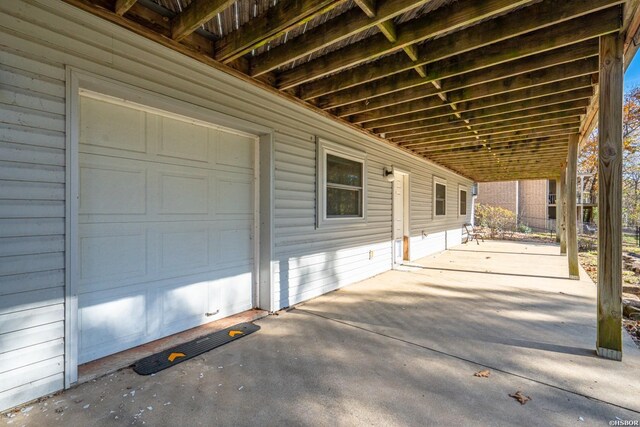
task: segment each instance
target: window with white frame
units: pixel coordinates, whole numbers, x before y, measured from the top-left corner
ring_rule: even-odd
[[[365,154],[345,147],[319,140],[318,170],[319,174],[318,203],[318,214],[319,224],[354,222],[365,221],[366,179]]]
[[[459,189],[459,216],[466,216],[467,214],[467,196],[468,192],[466,187],[460,186]]]
[[[447,187],[446,180],[435,177],[434,178],[433,194],[434,214],[435,217],[446,216],[447,211],[446,200]]]

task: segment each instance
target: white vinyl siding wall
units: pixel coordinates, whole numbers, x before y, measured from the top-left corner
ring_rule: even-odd
[[[392,265],[392,185],[382,177],[383,168],[392,165],[410,174],[410,203],[411,259],[417,259],[460,243],[460,228],[469,218],[458,217],[456,210],[458,184],[470,186],[471,181],[400,151],[263,90],[190,59],[60,1],[42,0],[0,2],[0,118],[0,200],[0,372],[0,410],[63,388],[64,285],[65,175],[65,81],[64,65],[274,130],[273,300],[276,308],[288,306],[390,269]],[[367,153],[367,223],[316,229],[316,141],[318,137]],[[432,175],[447,179],[447,216],[432,219]]]
[[[4,47],[0,52],[0,409],[58,390],[63,387],[64,317],[65,142],[65,73],[63,65],[27,55]]]

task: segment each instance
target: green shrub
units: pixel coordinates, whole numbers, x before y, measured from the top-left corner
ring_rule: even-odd
[[[504,238],[505,233],[513,233],[516,229],[516,214],[513,212],[501,207],[489,205],[477,204],[475,210],[475,223],[489,230],[490,238],[495,238],[499,236]]]
[[[521,223],[519,225],[518,223],[517,231],[522,233],[529,234],[533,231],[532,230],[527,224]]]

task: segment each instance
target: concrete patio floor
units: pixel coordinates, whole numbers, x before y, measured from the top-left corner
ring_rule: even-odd
[[[623,362],[606,361],[595,356],[595,286],[583,271],[581,281],[567,280],[566,258],[558,255],[558,247],[539,243],[488,242],[464,245],[332,293],[256,322],[263,328],[259,332],[152,376],[142,377],[126,369],[79,386],[51,398],[28,406],[11,418],[2,416],[0,424],[44,426],[144,425],[157,426],[198,425],[387,425],[608,425],[610,420],[640,420],[640,352],[626,335]],[[508,395],[519,391],[533,399],[523,406]],[[490,378],[473,377],[475,371],[490,369]]]

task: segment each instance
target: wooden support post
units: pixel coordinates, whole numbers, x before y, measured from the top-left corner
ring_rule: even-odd
[[[560,175],[555,180],[555,202],[556,208],[555,217],[556,239],[556,243],[560,243],[561,239],[561,223],[559,214],[560,210],[559,205],[561,204],[560,193]]]
[[[566,162],[563,162],[561,170],[561,174],[559,184],[558,194],[556,202],[557,211],[557,218],[560,223],[560,250],[561,254],[567,254],[566,235],[566,166]]]
[[[618,33],[600,37],[600,85],[599,114],[598,223],[597,338],[597,352],[601,357],[617,360],[622,359],[622,218],[622,122],[624,57],[623,53],[624,37]]]
[[[578,249],[577,232],[577,161],[579,134],[569,135],[567,165],[567,173],[565,193],[566,201],[566,208],[565,212],[567,237],[567,253],[569,269],[569,276],[573,279],[579,279]]]

